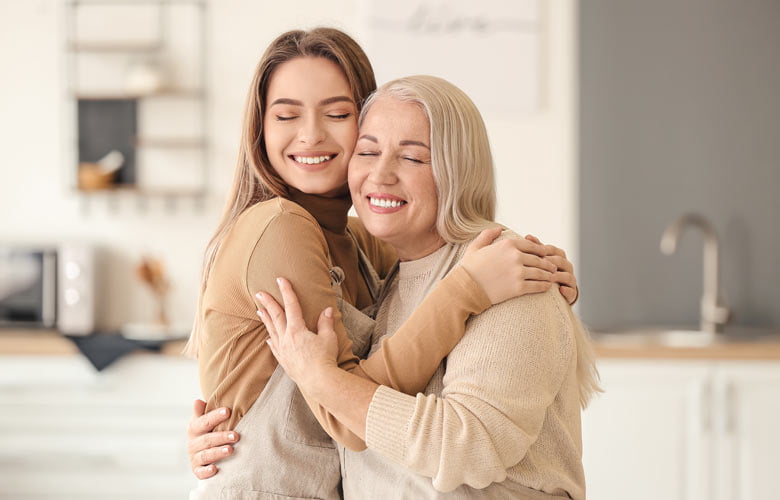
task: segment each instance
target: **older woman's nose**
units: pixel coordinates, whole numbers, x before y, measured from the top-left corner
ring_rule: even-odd
[[[386,156],[382,156],[375,162],[368,179],[377,184],[394,184],[397,180],[396,169],[398,165],[395,160]]]

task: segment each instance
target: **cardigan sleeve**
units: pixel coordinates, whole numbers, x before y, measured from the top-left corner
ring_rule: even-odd
[[[207,411],[223,405],[233,409],[229,420],[219,426],[217,430],[232,429],[258,398],[277,366],[277,362],[266,343],[267,331],[254,311],[261,306],[254,293],[261,291],[269,293],[281,304],[283,303],[276,281],[277,276],[288,278],[298,292],[306,325],[314,326],[321,311],[327,307],[333,307],[336,333],[339,339],[338,364],[345,369],[355,369],[358,360],[351,350],[352,346],[340,320],[336,294],[330,285],[327,243],[316,222],[306,212],[300,211],[282,210],[270,219],[264,229],[248,226],[232,233],[224,242],[222,250],[232,255],[227,247],[247,247],[248,258],[242,262],[226,262],[224,267],[213,272],[232,272],[233,267],[246,266],[234,275],[235,284],[225,277],[214,277],[220,286],[210,292],[217,296],[216,305],[205,311],[199,361],[202,388],[207,399]],[[254,230],[261,234],[248,234]]]
[[[464,338],[448,357],[441,395],[406,395],[381,386],[370,404],[366,425],[366,441],[369,447],[415,472],[432,478],[434,488],[444,492],[450,491],[462,484],[482,488],[505,479],[508,469],[521,461],[538,436],[546,415],[576,357],[572,326],[569,316],[563,313],[564,301],[554,288],[546,293],[519,297],[492,307],[470,321]]]

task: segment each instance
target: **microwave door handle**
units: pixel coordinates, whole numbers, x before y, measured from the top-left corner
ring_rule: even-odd
[[[43,300],[42,303],[42,322],[44,327],[49,328],[54,327],[56,323],[56,306],[57,294],[56,290],[57,282],[56,255],[52,252],[45,252],[43,260],[42,285]]]

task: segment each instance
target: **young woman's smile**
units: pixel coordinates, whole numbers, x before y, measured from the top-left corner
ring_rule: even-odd
[[[288,185],[307,193],[334,196],[346,194],[347,166],[353,150],[357,133],[357,110],[348,81],[340,68],[330,60],[320,57],[299,57],[280,65],[271,76],[266,97],[267,107],[263,122],[266,150],[272,166]]]

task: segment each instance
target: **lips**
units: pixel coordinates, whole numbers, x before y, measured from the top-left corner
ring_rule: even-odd
[[[338,156],[336,153],[316,151],[317,152],[305,152],[288,154],[288,158],[290,159],[298,165],[306,169],[316,169],[323,166]]]
[[[376,213],[392,213],[401,210],[408,202],[399,197],[384,193],[371,193],[366,197],[370,210]]]

